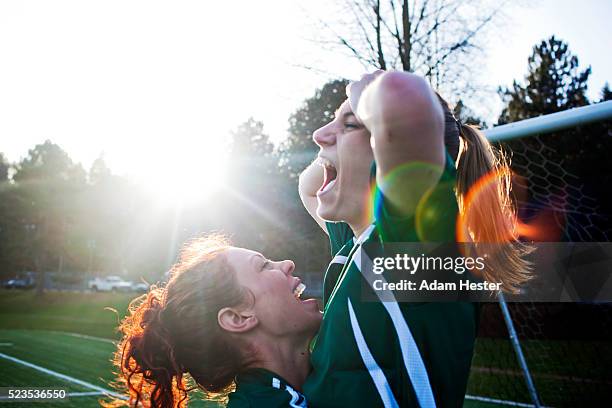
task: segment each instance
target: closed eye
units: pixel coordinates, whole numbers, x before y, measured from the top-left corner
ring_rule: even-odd
[[[362,125],[357,123],[345,122],[344,125],[344,129],[345,127],[346,131],[351,131],[359,129],[362,129]]]
[[[271,264],[271,262],[270,261],[266,259],[263,263],[261,269],[262,270],[267,269]]]

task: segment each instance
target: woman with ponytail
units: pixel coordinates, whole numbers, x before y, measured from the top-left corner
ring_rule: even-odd
[[[172,268],[169,282],[163,287],[156,287],[131,303],[128,314],[119,327],[123,337],[118,346],[114,362],[118,370],[118,387],[126,392],[125,398],[108,402],[105,406],[183,407],[187,405],[189,391],[199,387],[208,399],[229,399],[228,407],[307,407],[300,390],[309,370],[309,343],[319,327],[321,316],[316,301],[299,299],[304,287],[299,278],[293,276],[294,265],[292,261],[270,261],[257,252],[231,246],[223,238],[212,236],[193,241],[183,249],[179,262]]]
[[[340,106],[333,121],[316,131],[312,137],[320,149],[317,160],[301,174],[299,186],[300,196],[306,209],[329,236],[333,257],[324,277],[324,317],[311,356],[313,370],[303,387],[310,404],[317,407],[365,406],[370,407],[459,407],[463,405],[478,324],[479,305],[466,302],[407,303],[394,300],[367,302],[362,299],[363,288],[368,286],[361,264],[361,245],[370,242],[471,242],[479,250],[479,245],[494,244],[500,249],[487,258],[481,278],[501,284],[504,291],[513,292],[529,277],[529,265],[523,258],[528,249],[518,241],[515,230],[516,219],[510,198],[509,169],[503,158],[477,129],[458,123],[444,100],[434,92],[424,79],[410,73],[378,71],[348,85],[346,101]]]

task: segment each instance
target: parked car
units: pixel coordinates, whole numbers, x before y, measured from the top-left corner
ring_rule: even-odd
[[[137,283],[133,283],[132,286],[132,291],[141,293],[145,293],[147,292],[149,288],[149,284],[143,282],[139,282]]]
[[[109,276],[105,277],[96,277],[88,282],[88,288],[96,292],[101,291],[121,291],[128,292],[132,290],[132,282],[126,281],[118,276]]]
[[[8,289],[29,289],[34,288],[35,284],[34,280],[25,278],[27,279],[12,279],[8,280],[4,283],[4,287]]]

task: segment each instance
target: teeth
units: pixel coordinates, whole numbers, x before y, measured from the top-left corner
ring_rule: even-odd
[[[306,288],[306,286],[302,283],[300,283],[294,290],[293,292],[297,299],[298,298],[302,295],[302,294]]]
[[[323,193],[331,189],[334,185],[336,181],[336,179],[334,179],[325,186],[321,191],[321,193]]]
[[[318,157],[316,161],[317,164],[323,167],[331,167],[335,169],[335,167],[331,161],[322,157]]]

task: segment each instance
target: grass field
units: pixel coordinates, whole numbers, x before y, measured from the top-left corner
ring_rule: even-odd
[[[95,407],[101,395],[79,395],[83,393],[93,393],[111,389],[110,383],[113,378],[111,360],[117,335],[115,329],[119,316],[123,316],[133,295],[93,293],[48,293],[37,299],[32,292],[0,291],[0,386],[63,387],[70,393],[78,393],[67,401],[45,406],[72,407]],[[600,393],[607,374],[579,362],[607,359],[602,366],[609,367],[611,355],[587,355],[605,346],[588,347],[584,342],[543,342],[523,341],[526,357],[545,351],[547,356],[558,356],[547,363],[532,366],[534,379],[544,402],[551,406],[563,405],[564,387],[572,383],[572,379],[585,380],[580,386],[587,395]],[[524,403],[529,401],[524,382],[508,340],[479,339],[477,346],[467,395]],[[509,404],[496,404],[468,399],[463,407],[484,408],[504,406]],[[205,403],[193,397],[189,406],[200,407],[218,407],[216,403]],[[117,314],[104,308],[111,307],[117,310]],[[39,403],[30,403],[35,407],[44,406]],[[578,354],[579,359],[566,358]],[[18,406],[29,406],[24,402]]]

